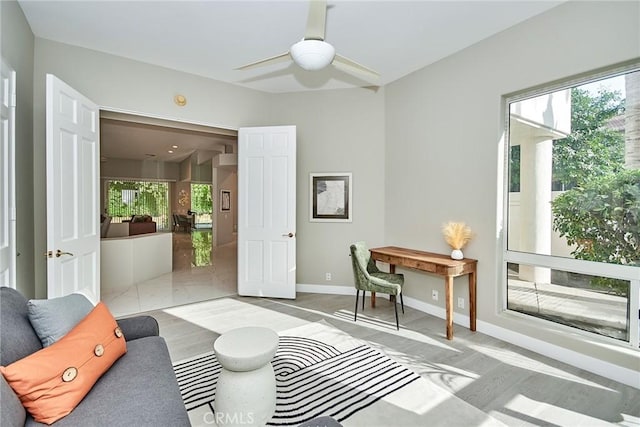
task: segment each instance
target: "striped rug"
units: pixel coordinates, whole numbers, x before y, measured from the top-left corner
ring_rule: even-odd
[[[276,378],[277,393],[275,414],[268,425],[279,426],[297,425],[320,415],[329,415],[341,422],[376,403],[381,399],[420,379],[419,375],[398,363],[382,352],[329,326],[314,324],[299,328],[281,333],[278,350],[272,362]],[[174,367],[186,407],[189,411],[202,410],[213,411],[216,383],[221,367],[211,352],[175,364]]]

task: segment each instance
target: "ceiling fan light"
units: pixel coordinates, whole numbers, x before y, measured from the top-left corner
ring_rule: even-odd
[[[330,44],[321,40],[303,40],[291,46],[290,54],[294,62],[299,66],[305,70],[310,71],[320,70],[328,65],[333,61],[335,54],[335,48]]]

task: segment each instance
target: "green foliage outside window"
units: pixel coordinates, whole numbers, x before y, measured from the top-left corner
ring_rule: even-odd
[[[108,201],[107,214],[113,218],[129,219],[132,215],[149,215],[154,217],[160,228],[168,228],[168,184],[164,182],[152,182],[117,180],[113,180],[108,182],[108,190],[107,195]]]
[[[572,254],[575,258],[599,262],[629,265],[640,265],[640,170],[625,170],[624,155],[625,144],[624,133],[608,125],[611,119],[624,113],[624,102],[618,92],[602,90],[595,96],[585,91],[575,87],[572,91],[572,134],[568,137],[554,142],[553,159],[554,183],[560,183],[563,189],[572,188],[556,198],[552,203],[554,229],[572,245],[577,245]],[[592,285],[610,290],[620,295],[628,295],[629,281],[597,277],[592,279]]]
[[[552,205],[554,216],[554,227],[562,236],[566,237],[569,244],[578,246],[571,254],[579,259],[618,264],[633,265],[640,265],[640,170],[629,170],[596,178],[583,185],[568,191],[556,198]],[[628,291],[628,282],[609,278],[594,278],[592,284],[610,289],[625,296]]]
[[[211,213],[213,208],[212,208],[211,185],[207,184],[191,184],[191,210],[201,214],[206,213]]]
[[[602,89],[594,96],[587,91],[579,88],[572,88],[571,93],[571,133],[568,137],[554,141],[553,148],[553,182],[558,189],[569,189],[595,178],[622,171],[624,167],[624,134],[618,130],[613,129],[607,125],[612,118],[619,116],[624,112],[624,103],[619,92]]]

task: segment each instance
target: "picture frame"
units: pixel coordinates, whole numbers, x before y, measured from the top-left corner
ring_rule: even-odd
[[[352,173],[310,173],[310,222],[352,222]]]
[[[226,212],[231,210],[231,191],[227,190],[221,190],[220,193],[220,211],[222,212]]]

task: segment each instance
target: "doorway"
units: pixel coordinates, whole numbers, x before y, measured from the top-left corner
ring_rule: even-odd
[[[172,234],[166,250],[170,251],[171,269],[164,262],[165,271],[142,280],[113,282],[108,280],[109,269],[119,268],[103,258],[101,289],[102,298],[114,314],[120,316],[237,294],[237,240],[236,236],[237,212],[229,211],[221,212],[217,204],[221,186],[237,198],[237,162],[233,162],[237,147],[237,131],[108,111],[101,111],[101,214],[113,221],[103,233],[103,244],[110,244],[112,239],[145,239],[145,234],[131,236],[124,232],[131,229],[136,221],[148,221],[157,224],[152,233]],[[131,255],[144,260],[143,253]],[[143,261],[153,264],[153,259]]]

